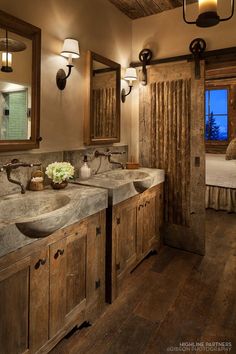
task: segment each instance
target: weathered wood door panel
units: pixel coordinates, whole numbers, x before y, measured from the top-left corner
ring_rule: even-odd
[[[30,342],[30,350],[33,354],[46,343],[49,337],[48,329],[49,313],[49,251],[48,247],[46,247],[31,256],[30,273],[30,315],[29,319],[30,323],[30,332],[29,336]]]
[[[49,337],[51,338],[63,327],[65,323],[66,309],[66,250],[66,239],[64,239],[53,243],[55,244],[50,245],[50,306]]]
[[[72,311],[85,299],[86,295],[86,233],[84,233],[82,228],[78,228],[78,231],[75,231],[75,233],[67,237],[66,242],[66,298],[66,312],[67,316]]]
[[[204,62],[201,62],[201,79],[196,81],[194,63],[183,62],[152,66],[148,67],[148,86],[140,87],[139,124],[140,135],[139,147],[141,164],[146,167],[164,168],[166,174],[165,191],[165,223],[164,242],[169,245],[201,254],[205,253],[205,154],[204,131]]]
[[[105,213],[100,213],[91,217],[88,225],[87,236],[87,252],[86,275],[86,300],[88,305],[96,303],[100,304],[105,302]]]
[[[117,210],[116,219],[116,266],[117,274],[120,275],[128,269],[137,258],[137,215],[136,198],[135,201],[129,200],[126,202],[121,204]]]
[[[29,285],[30,263],[30,257],[14,264],[14,267],[10,267],[0,272],[0,340],[1,346],[0,350],[2,353],[13,354],[19,353],[20,354],[27,352],[29,349],[29,323],[28,319],[29,313]]]
[[[156,193],[153,193],[153,194],[145,199],[143,205],[144,205],[143,209],[144,213],[143,218],[143,223],[144,227],[142,241],[142,254],[144,254],[149,251],[152,244],[155,240],[157,236],[157,216],[158,218],[156,207]]]

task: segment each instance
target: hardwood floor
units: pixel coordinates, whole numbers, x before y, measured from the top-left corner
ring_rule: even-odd
[[[206,223],[207,233],[207,249],[205,257],[170,248],[165,246],[158,255],[149,257],[134,271],[125,285],[124,291],[112,305],[108,305],[104,315],[91,326],[76,332],[71,337],[60,342],[50,354],[159,354],[170,353],[171,347],[178,347],[183,342],[203,342],[206,349],[206,343],[221,342],[231,342],[232,346],[230,353],[236,353],[236,215],[208,210]],[[171,352],[180,353],[179,349]],[[191,354],[197,351],[186,351]],[[220,353],[215,350],[210,353]]]

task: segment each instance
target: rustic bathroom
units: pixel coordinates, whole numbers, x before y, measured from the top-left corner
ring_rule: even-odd
[[[0,354],[157,354],[190,352],[236,353],[236,69],[235,0],[0,0]]]

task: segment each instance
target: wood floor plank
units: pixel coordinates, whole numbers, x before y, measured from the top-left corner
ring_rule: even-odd
[[[178,257],[173,258],[171,263],[154,283],[152,287],[145,297],[142,302],[139,303],[135,310],[135,314],[146,319],[160,324],[165,317],[169,309],[174,303],[183,286],[184,283],[189,275],[192,271],[193,266],[197,264],[197,262],[202,260],[202,257],[185,252],[178,251]],[[177,276],[173,276],[174,273]]]

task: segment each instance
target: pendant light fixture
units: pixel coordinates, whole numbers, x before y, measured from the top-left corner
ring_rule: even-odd
[[[187,0],[183,0],[183,17],[184,21],[188,24],[195,24],[199,27],[211,27],[216,25],[220,22],[228,21],[229,20],[233,17],[234,13],[234,0],[231,0],[231,12],[230,16],[223,18],[219,16],[217,11],[218,7],[217,0],[198,0],[199,12],[198,18],[194,21],[188,21],[186,18],[186,12]]]
[[[1,71],[4,72],[11,72],[13,71],[12,66],[12,54],[10,53],[9,52],[8,32],[6,28],[6,51],[2,53],[2,64]]]
[[[6,73],[10,73],[13,71],[12,64],[12,53],[22,51],[26,49],[26,44],[18,40],[9,38],[8,35],[8,31],[6,28],[6,31],[5,38],[0,38],[0,50],[2,53],[1,57],[2,61],[2,64],[1,71]]]

